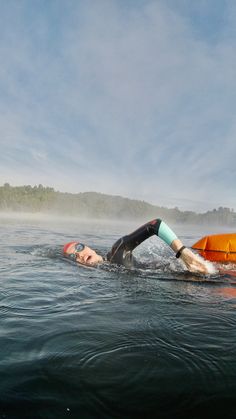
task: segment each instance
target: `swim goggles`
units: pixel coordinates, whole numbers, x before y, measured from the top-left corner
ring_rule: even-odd
[[[69,256],[72,260],[76,260],[76,253],[78,253],[84,250],[85,246],[85,245],[81,243],[77,243],[75,246],[75,248],[74,252],[69,254]]]
[[[85,245],[81,243],[77,243],[75,246],[75,252],[78,253],[82,251],[83,249],[84,251]]]

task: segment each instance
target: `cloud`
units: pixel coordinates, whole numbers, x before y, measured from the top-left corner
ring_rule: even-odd
[[[210,13],[205,1],[193,6],[183,0],[178,8],[173,1],[124,2],[103,0],[99,2],[72,1],[65,6],[64,0],[33,8],[29,1],[5,3],[1,20],[1,41],[0,45],[1,69],[0,87],[3,93],[0,99],[0,142],[2,153],[0,158],[1,170],[0,181],[14,183],[40,183],[71,192],[93,190],[144,199],[159,204],[199,210],[219,205],[236,207],[235,186],[235,105],[234,101],[235,77],[235,24],[236,16],[234,2],[226,1],[223,15],[220,2],[216,2],[213,16],[208,28],[203,17]],[[198,18],[196,24],[193,19],[194,13]]]

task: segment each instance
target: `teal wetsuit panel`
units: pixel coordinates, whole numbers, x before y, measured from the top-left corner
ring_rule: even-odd
[[[165,222],[161,221],[157,235],[166,243],[170,246],[173,241],[173,240],[177,239],[177,237],[176,235],[171,229]]]

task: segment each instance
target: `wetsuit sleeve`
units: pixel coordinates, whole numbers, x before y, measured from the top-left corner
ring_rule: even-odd
[[[150,237],[155,234],[158,236],[168,244],[170,245],[174,239],[178,238],[173,231],[160,219],[155,219],[143,225],[132,233],[121,238],[114,244],[110,252],[108,253],[107,258],[110,262],[117,263],[129,267],[132,263],[132,250],[136,248],[137,246]]]

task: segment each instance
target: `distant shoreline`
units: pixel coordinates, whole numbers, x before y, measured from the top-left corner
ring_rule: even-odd
[[[27,185],[14,187],[6,182],[0,189],[0,218],[13,217],[17,214],[18,218],[49,218],[63,218],[68,217],[72,218],[89,220],[126,221],[144,221],[154,218],[161,218],[167,221],[176,224],[209,224],[226,225],[236,227],[236,214],[233,210],[226,207],[220,207],[204,213],[198,213],[191,211],[181,211],[178,207],[172,208],[168,208],[150,204],[146,202],[122,197],[94,192],[85,192],[76,194],[59,192],[51,188],[41,185],[35,186]]]

